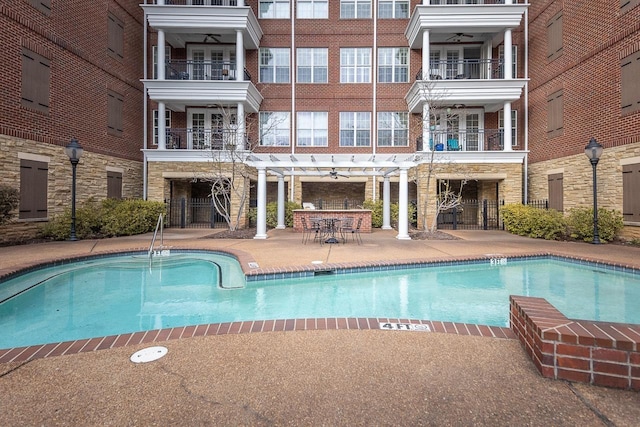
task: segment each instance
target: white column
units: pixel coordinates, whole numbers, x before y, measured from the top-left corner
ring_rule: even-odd
[[[503,138],[504,144],[503,151],[512,151],[512,143],[511,145],[512,137],[511,104],[510,102],[505,102],[503,109],[503,122],[504,126],[503,133]]]
[[[157,106],[158,122],[157,133],[158,131],[158,149],[162,150],[166,149],[166,121],[165,119],[166,115],[165,102],[158,102]]]
[[[423,137],[422,151],[426,152],[431,150],[430,143],[431,137],[432,139],[430,124],[430,107],[429,103],[425,101],[423,105],[422,120],[422,139]]]
[[[245,135],[246,131],[245,126],[245,117],[244,104],[238,102],[237,107],[237,114],[236,118],[237,124],[236,122],[237,127],[236,136],[236,145],[238,149],[243,150],[249,150],[250,147],[245,146]]]
[[[241,30],[237,30],[236,33],[236,81],[244,81],[244,70],[245,64],[244,66],[245,61],[244,54],[245,50],[243,44],[243,34]]]
[[[513,68],[512,45],[512,29],[506,29],[504,35],[504,65],[503,63],[504,71],[504,79],[513,79]]]
[[[285,185],[284,176],[279,176],[278,178],[277,210],[277,229],[285,229],[286,225],[285,224]]]
[[[399,193],[398,232],[397,239],[406,240],[410,240],[410,237],[408,233],[408,172],[406,167],[402,167],[400,170]]]
[[[258,167],[257,199],[257,227],[256,234],[253,239],[267,239],[266,228],[266,167]]]
[[[157,53],[157,69],[156,80],[163,80],[166,78],[165,73],[166,69],[165,62],[165,34],[163,30],[158,30],[157,37],[157,49],[156,47]]]
[[[429,30],[424,30],[422,37],[423,44],[422,49],[422,80],[429,80],[430,78],[430,35]]]
[[[387,230],[392,229],[390,222],[390,180],[388,176],[385,176],[383,183],[383,223],[382,228]]]

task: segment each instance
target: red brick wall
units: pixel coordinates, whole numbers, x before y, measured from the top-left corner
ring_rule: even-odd
[[[53,1],[51,15],[47,17],[24,1],[4,2],[0,9],[0,38],[3,48],[0,52],[0,62],[4,65],[0,78],[0,133],[46,143],[65,145],[75,136],[86,150],[127,159],[142,160],[140,151],[142,139],[142,112],[141,103],[143,87],[141,83],[143,50],[142,29],[143,14],[138,1],[95,0],[91,1]],[[21,75],[22,65],[21,52],[23,45],[51,59],[50,106],[48,115],[21,107]],[[107,12],[114,13],[125,25],[124,59],[120,62],[107,55]],[[107,135],[107,90],[112,90],[124,96],[123,135],[119,137]]]
[[[510,318],[511,328],[520,341],[536,367],[544,377],[567,380],[623,389],[640,390],[640,325],[629,325],[568,319],[544,299],[530,297],[510,296]]]
[[[634,51],[640,50],[640,7],[621,15],[618,1],[606,0],[594,0],[579,2],[571,2],[555,0],[540,0],[532,2],[529,10],[530,54],[530,159],[532,163],[581,153],[592,135],[607,148],[640,141],[640,113],[621,116],[620,59]],[[547,138],[547,96],[560,88],[564,90],[564,130],[562,136]],[[547,61],[547,42],[546,25],[550,18],[563,9],[563,54],[552,62]]]

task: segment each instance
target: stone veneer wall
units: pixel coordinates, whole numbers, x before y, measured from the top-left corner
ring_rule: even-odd
[[[568,319],[560,312],[543,298],[510,296],[510,326],[538,370],[544,377],[640,391],[640,325],[631,325]]]
[[[181,195],[185,195],[189,190],[189,182],[195,179],[205,179],[213,174],[215,168],[220,168],[221,173],[231,175],[232,169],[232,164],[214,164],[210,162],[150,162],[147,167],[148,181],[148,189],[147,196],[148,200],[163,201],[171,197],[170,182],[175,181],[179,186]],[[250,191],[249,187],[251,178],[256,179],[257,174],[253,173],[253,169],[243,164],[236,164],[237,170],[244,172],[244,168],[248,168],[248,172],[251,176],[242,183],[238,180],[236,184],[247,186],[246,191],[247,199],[244,207],[245,211],[240,217],[238,227],[242,228],[246,226],[248,222],[246,213],[249,206],[249,199]],[[238,201],[232,196],[231,203],[231,218],[236,218],[240,209]]]
[[[71,201],[72,168],[62,146],[41,143],[0,134],[0,182],[20,189],[20,155],[37,155],[48,159],[48,217],[51,218],[63,212],[65,208],[70,207]],[[107,194],[107,167],[122,172],[123,181],[122,196],[126,198],[141,198],[143,189],[142,173],[143,167],[142,163],[89,152],[85,150],[77,167],[76,201],[78,206],[91,197],[101,201]],[[17,242],[35,237],[44,220],[19,220],[16,211],[14,220],[10,223],[0,227],[0,243]]]
[[[431,225],[435,212],[434,198],[436,193],[437,179],[463,179],[480,181],[478,188],[479,193],[478,197],[495,200],[495,183],[498,183],[498,197],[506,203],[518,203],[522,202],[523,186],[523,164],[465,164],[449,163],[436,165],[436,169],[433,174],[427,190],[427,178],[428,164],[422,164],[410,171],[409,176],[415,179],[417,184],[418,204],[418,224],[422,224],[423,218],[424,195],[428,193],[431,200],[428,205],[426,216],[427,228]]]
[[[592,178],[592,167],[584,153],[557,159],[535,163],[529,166],[529,186],[528,191],[529,199],[548,199],[548,175],[563,172],[563,207],[565,212],[576,207],[593,207]],[[640,142],[616,147],[605,149],[597,167],[598,201],[598,207],[622,211],[622,161],[640,162]],[[624,229],[623,234],[640,238],[640,227],[629,226]]]

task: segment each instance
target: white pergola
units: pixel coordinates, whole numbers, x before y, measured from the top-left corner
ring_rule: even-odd
[[[315,154],[267,154],[253,153],[247,156],[245,162],[256,168],[258,173],[257,196],[257,230],[254,239],[266,239],[266,191],[267,175],[276,176],[278,181],[278,223],[277,228],[285,228],[285,194],[284,185],[285,177],[304,176],[314,176],[321,177],[328,176],[334,168],[342,177],[381,177],[383,181],[383,229],[391,229],[390,222],[390,177],[395,176],[399,177],[399,200],[398,239],[409,240],[408,227],[409,222],[408,213],[408,170],[421,162],[424,154]]]

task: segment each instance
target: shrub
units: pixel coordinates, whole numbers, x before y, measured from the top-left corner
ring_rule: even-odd
[[[509,232],[515,234],[535,238],[543,238],[549,240],[558,240],[563,238],[566,234],[567,225],[562,213],[552,209],[546,210],[520,204],[511,204],[504,206],[501,210],[501,215],[505,229]]]
[[[19,205],[19,191],[15,188],[4,185],[0,185],[0,225],[1,225],[7,222],[11,219],[12,213]]]
[[[372,211],[372,228],[381,228],[383,224],[383,201],[381,200],[374,201],[370,200],[366,200],[363,204],[363,209],[368,209]],[[390,220],[392,223],[397,225],[398,219],[399,207],[398,203],[392,203],[390,206]],[[408,204],[408,217],[410,221],[415,216],[416,212],[416,207],[412,204]]]
[[[119,236],[140,234],[152,231],[155,229],[159,215],[166,212],[166,205],[162,202],[156,202],[137,199],[121,200],[113,206],[111,201],[105,202],[105,206],[103,212],[103,219],[102,232],[107,236]]]
[[[129,200],[107,199],[100,202],[90,199],[76,209],[76,236],[81,239],[93,238],[101,236],[119,236],[145,233],[154,230],[160,213],[165,213],[165,204],[161,202],[155,202],[140,200]],[[56,240],[63,240],[69,238],[71,225],[71,211],[68,207],[62,214],[56,216],[43,226],[40,235]]]
[[[593,241],[593,208],[574,208],[569,211],[568,222],[571,238],[580,239],[586,241]],[[598,230],[600,241],[607,242],[613,240],[623,227],[623,218],[621,213],[617,211],[600,208],[598,211]]]
[[[277,227],[277,202],[269,202],[266,207],[266,221],[267,227],[272,228]],[[285,227],[293,227],[293,210],[303,208],[300,204],[290,201],[285,203]],[[250,208],[247,213],[249,222],[252,224],[256,224],[257,216],[257,208]]]

